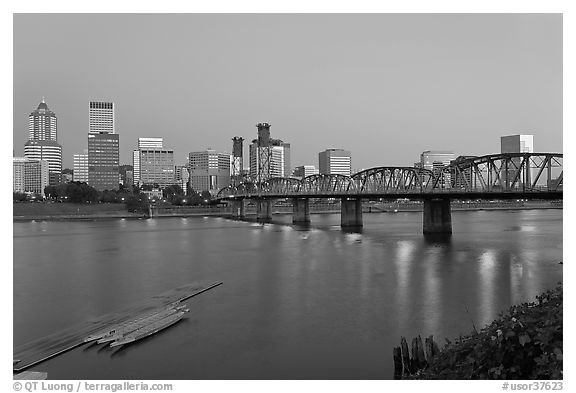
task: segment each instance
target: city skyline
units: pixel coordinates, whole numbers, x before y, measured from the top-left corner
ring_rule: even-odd
[[[175,163],[182,164],[189,152],[209,148],[232,152],[231,137],[238,135],[250,140],[256,136],[256,122],[270,122],[272,135],[291,141],[293,166],[315,164],[318,152],[333,147],[352,151],[355,169],[383,165],[411,165],[423,150],[452,150],[457,155],[481,155],[499,152],[499,136],[513,134],[534,134],[537,150],[562,152],[562,14],[340,14],[265,14],[103,15],[15,14],[14,19],[14,112],[13,149],[20,156],[27,136],[27,115],[43,96],[59,117],[59,139],[65,150],[64,167],[72,167],[72,154],[83,152],[88,125],[87,102],[97,98],[116,103],[116,126],[120,139],[120,164],[130,163],[138,137],[161,136],[172,146],[176,146]],[[90,51],[90,47],[81,45],[97,35],[102,44],[100,57]],[[50,60],[41,65],[25,54],[32,50]],[[35,39],[40,33],[54,45],[46,48]],[[104,32],[93,27],[103,22],[109,27]],[[119,61],[111,63],[107,59],[119,57]],[[144,29],[152,23],[157,29]]]

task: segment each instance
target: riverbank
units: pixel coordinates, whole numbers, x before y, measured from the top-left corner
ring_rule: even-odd
[[[113,203],[78,204],[70,203],[13,203],[13,221],[21,221],[42,220],[46,221],[57,220],[84,220],[130,218],[137,219],[148,218],[148,214],[128,212],[125,204]],[[499,210],[558,209],[562,209],[562,203],[546,201],[504,202],[494,203],[486,201],[474,202],[453,202],[452,211]],[[153,218],[170,217],[223,216],[231,215],[230,209],[222,206],[167,206],[154,206],[152,213]],[[388,203],[366,203],[363,207],[363,213],[369,214],[405,212],[421,212],[423,208],[421,203],[406,204]],[[340,204],[322,204],[320,205],[311,205],[310,214],[323,214],[340,213]],[[292,205],[273,207],[273,214],[292,214]],[[256,215],[256,208],[252,206],[246,208],[246,215]]]
[[[428,367],[404,378],[409,379],[508,379],[539,380],[544,379],[563,380],[563,289],[560,283],[555,289],[544,292],[533,302],[512,306],[508,311],[479,332],[475,330],[469,335],[448,343],[433,359]]]

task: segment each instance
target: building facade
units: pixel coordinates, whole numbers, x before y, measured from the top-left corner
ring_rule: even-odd
[[[318,169],[313,165],[301,165],[303,166],[298,166],[294,168],[293,175],[295,177],[303,178],[307,176],[314,175],[319,173]]]
[[[73,181],[79,182],[83,182],[88,183],[88,150],[85,150],[83,154],[73,154]]]
[[[13,192],[40,194],[44,198],[44,188],[49,185],[49,163],[44,160],[32,159],[24,157],[13,157]]]
[[[51,111],[43,98],[37,109],[30,113],[29,118],[29,138],[24,147],[24,157],[36,160],[44,160],[48,162],[49,166],[49,180],[50,184],[59,184],[62,180],[62,147],[57,141],[57,118],[54,112]]]
[[[219,189],[226,187],[230,185],[231,157],[229,153],[216,151],[211,149],[206,149],[208,150],[189,153],[189,180],[191,188],[197,192],[208,191],[213,194],[217,193]]]
[[[501,153],[533,153],[534,151],[533,135],[521,134],[517,135],[501,136]],[[503,169],[500,173],[505,176],[503,180],[505,184],[512,184],[517,176],[516,170],[512,168],[507,171]],[[522,168],[520,179],[528,179],[530,182],[534,175],[534,169],[530,167],[530,162],[526,162],[526,167]],[[513,158],[510,160],[519,168],[522,164],[522,158],[519,157]],[[522,187],[524,182],[518,181],[515,183],[517,187]]]
[[[139,160],[139,183],[143,185],[146,184],[157,185],[161,188],[174,184],[174,152],[172,149],[160,148],[144,148],[139,150],[140,155]]]
[[[270,147],[258,147],[258,140],[254,139],[249,147],[249,175],[255,182],[257,178],[259,180],[258,173],[260,167],[258,158],[262,156],[262,153],[259,154],[259,149],[270,149],[270,171],[269,176],[265,175],[260,177],[263,182],[269,177],[287,177],[291,174],[290,144],[278,139],[270,139]]]
[[[119,134],[99,133],[101,134],[88,134],[88,184],[99,191],[108,190],[117,190],[119,187]]]
[[[501,136],[501,153],[533,153],[534,151],[533,135],[511,135],[507,136]]]
[[[350,176],[352,172],[351,156],[351,152],[343,149],[328,149],[319,153],[319,174],[337,174]]]
[[[164,147],[163,138],[153,137],[142,137],[138,139],[138,149],[133,151],[133,184],[138,185],[152,185],[156,184],[162,188],[175,183],[174,156],[174,151]]]
[[[436,173],[441,170],[442,167],[449,165],[451,161],[455,160],[455,154],[451,151],[441,151],[429,150],[422,153],[420,157],[420,167],[422,168],[431,170]]]
[[[117,190],[119,187],[119,136],[116,132],[115,127],[115,106],[113,102],[89,101],[89,107],[88,157],[88,184],[99,191],[108,190]]]

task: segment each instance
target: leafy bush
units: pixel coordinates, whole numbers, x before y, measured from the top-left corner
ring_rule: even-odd
[[[535,302],[512,306],[506,315],[502,314],[494,321],[479,332],[460,338],[453,343],[449,342],[434,359],[428,368],[419,372],[413,377],[419,379],[563,379],[563,301],[562,286],[560,282],[556,289],[548,291],[537,297]]]

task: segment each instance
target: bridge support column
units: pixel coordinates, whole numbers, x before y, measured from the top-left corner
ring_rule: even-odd
[[[309,199],[301,198],[293,198],[292,202],[293,204],[293,223],[310,223]]]
[[[244,201],[242,200],[235,200],[230,202],[230,203],[232,210],[232,217],[235,218],[241,219],[245,217],[245,212]]]
[[[256,202],[257,214],[257,221],[266,222],[271,220],[272,216],[272,201],[270,200],[257,200]]]
[[[363,227],[362,212],[362,206],[361,199],[357,198],[342,198],[341,203],[341,227]]]
[[[452,234],[451,212],[450,199],[446,198],[439,199],[428,199],[424,200],[423,225],[423,233],[428,234],[441,233],[448,234]]]

